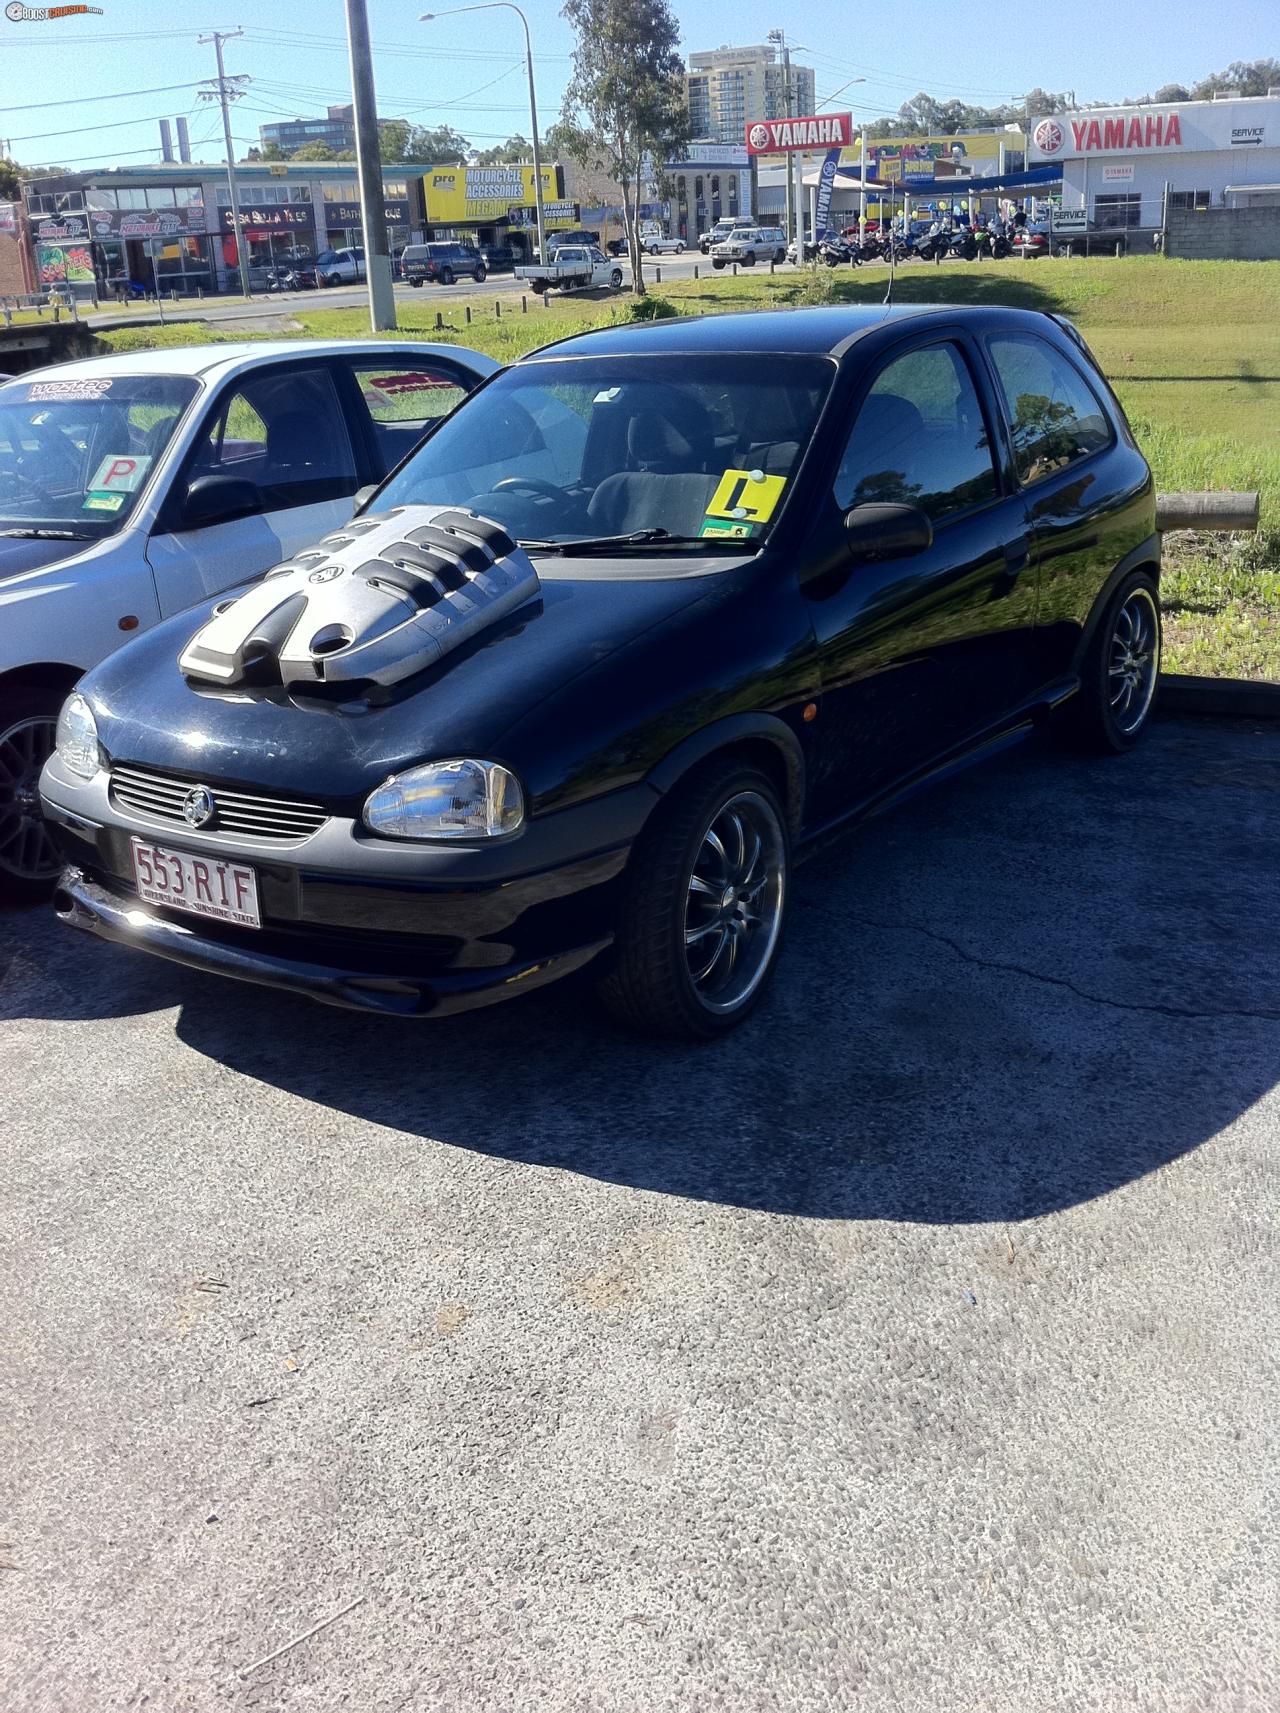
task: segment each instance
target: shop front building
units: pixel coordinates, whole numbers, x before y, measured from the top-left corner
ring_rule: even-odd
[[[174,163],[136,169],[108,169],[29,181],[24,191],[34,270],[42,291],[59,284],[86,298],[159,291],[189,296],[241,290],[235,232],[225,167]],[[251,290],[264,287],[273,269],[314,262],[325,249],[365,245],[355,169],[330,163],[246,163],[236,169],[241,234],[246,244]],[[383,211],[393,257],[409,242],[455,237],[477,243],[510,244],[521,254],[530,253],[537,239],[533,166],[489,168],[412,166],[385,169]],[[566,229],[578,224],[578,206],[564,199],[563,170],[556,164],[542,168],[547,227]]]
[[[1148,248],[1161,238],[1172,216],[1227,210],[1280,209],[1280,93],[1271,96],[1083,110],[1041,119],[1032,126],[1029,142],[1030,165],[1059,165],[1063,181],[1058,227],[1065,237],[1105,241],[1119,239],[1132,248]]]
[[[679,237],[692,246],[721,219],[748,217],[753,213],[752,177],[748,153],[744,146],[705,142],[689,144],[682,158],[663,165],[663,183],[670,191],[670,235]]]
[[[865,209],[867,220],[878,221],[882,214],[901,210],[903,193],[912,194],[912,207],[922,215],[950,211],[953,202],[964,207],[970,194],[982,195],[981,181],[1020,170],[1025,161],[1026,138],[1016,127],[968,131],[957,135],[924,135],[908,138],[880,139],[859,134],[841,149],[828,223],[843,229],[859,217],[859,184],[865,149],[866,178],[895,188],[882,211],[879,198],[871,192]],[[757,156],[758,195],[762,217],[781,225],[786,204],[786,157],[767,153]],[[808,185],[824,155],[821,150],[804,157],[805,181]],[[936,186],[940,180],[955,181],[954,197],[934,190],[913,192],[913,186]]]

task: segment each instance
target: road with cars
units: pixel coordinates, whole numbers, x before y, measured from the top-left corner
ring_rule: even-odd
[[[251,303],[186,298],[162,306],[169,319],[223,322],[281,316],[303,307],[332,308],[364,307],[369,301],[364,283],[309,291],[256,294]],[[395,284],[396,301],[430,304],[478,296],[517,296],[530,291],[528,284],[516,279],[510,270],[491,273],[480,284],[468,278],[447,286],[430,284],[415,288],[402,281]],[[645,280],[650,286],[662,279],[692,279],[695,265],[703,278],[713,272],[709,258],[695,251],[644,258]],[[121,308],[104,302],[101,311],[86,318],[93,326],[124,325],[155,318],[157,311],[154,303]],[[628,280],[631,272],[625,258],[620,261]]]
[[[41,908],[0,919],[0,1050],[6,1098],[0,1383],[6,1406],[0,1677],[24,1711],[207,1707],[673,1709],[1170,1713],[1277,1705],[1275,1251],[1269,1225],[1280,1114],[1280,957],[1274,879],[1280,788],[1274,733],[1253,726],[1162,720],[1134,755],[1097,763],[1029,744],[844,839],[797,872],[789,951],[767,1004],[730,1040],[690,1049],[617,1034],[572,990],[429,1027],[353,1016],[181,970],[72,935]]]

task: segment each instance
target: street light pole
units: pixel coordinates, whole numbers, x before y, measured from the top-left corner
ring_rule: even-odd
[[[525,38],[532,138],[537,239],[539,259],[546,260],[546,241],[540,141],[537,114],[533,56],[528,21],[522,9],[511,0],[483,0],[483,3],[452,8],[443,12],[422,14],[419,20],[424,22],[478,10],[505,9],[515,12],[522,24]]]

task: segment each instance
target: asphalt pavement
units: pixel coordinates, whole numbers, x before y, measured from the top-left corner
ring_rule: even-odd
[[[1031,743],[844,838],[797,872],[786,961],[767,1004],[728,1042],[688,1050],[615,1033],[580,992],[561,990],[436,1026],[366,1019],[215,980],[78,938],[39,910],[0,921],[0,1047],[5,1103],[0,1372],[0,1680],[15,1711],[252,1708],[608,1713],[860,1709],[873,1713],[1260,1713],[1278,1706],[1275,1150],[1280,1131],[1280,746],[1273,726],[1165,720],[1133,756],[1095,763]]]
[[[216,323],[248,322],[256,328],[263,319],[285,318],[299,309],[364,307],[369,300],[364,283],[295,293],[256,293],[251,303],[217,298],[184,298],[162,305],[165,318],[176,321],[203,320]],[[518,297],[522,292],[532,295],[532,287],[508,271],[491,272],[479,285],[468,277],[449,286],[425,285],[417,289],[401,281],[394,286],[396,302],[433,304],[438,301],[442,306],[477,297]],[[651,287],[670,279],[692,279],[696,265],[702,278],[714,274],[709,260],[697,252],[644,258],[644,278]],[[100,311],[83,317],[94,329],[154,321],[159,313],[154,302],[125,307],[116,306],[104,300]],[[623,257],[619,262],[629,281],[630,265]]]

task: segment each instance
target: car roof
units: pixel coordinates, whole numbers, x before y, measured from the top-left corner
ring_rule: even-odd
[[[879,305],[774,309],[694,316],[625,324],[569,336],[526,355],[523,363],[545,356],[645,354],[745,354],[749,355],[816,354],[838,356],[860,338],[891,323],[926,321],[930,318],[979,326],[1007,326],[1012,323],[1045,331],[1045,317],[1040,313],[996,307],[939,304]]]
[[[54,372],[66,379],[97,376],[159,374],[212,378],[284,359],[332,355],[400,355],[452,357],[486,376],[500,366],[494,359],[466,348],[409,340],[342,340],[285,340],[235,341],[144,351],[118,353],[70,361],[9,378],[25,381],[38,372],[45,375]]]

